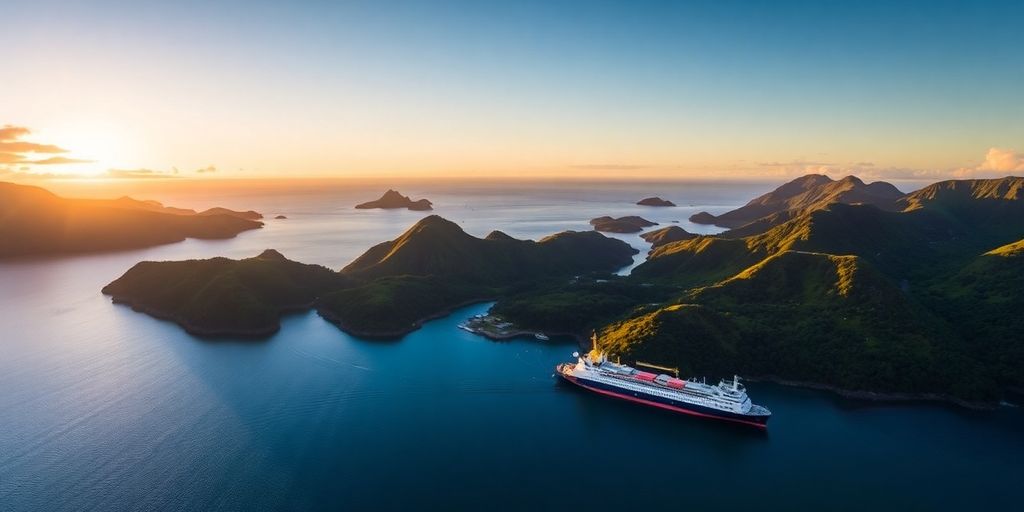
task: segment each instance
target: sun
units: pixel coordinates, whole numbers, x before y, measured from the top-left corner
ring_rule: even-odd
[[[78,158],[93,161],[91,165],[83,165],[79,173],[99,174],[110,168],[119,167],[119,162],[123,161],[129,149],[120,135],[114,131],[102,130],[84,130],[74,133],[64,144],[71,154]]]

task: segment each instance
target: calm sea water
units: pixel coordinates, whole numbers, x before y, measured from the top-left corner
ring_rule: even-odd
[[[866,508],[955,509],[1018,503],[1019,484],[1024,478],[1024,413],[1014,407],[979,413],[936,405],[880,405],[844,400],[819,392],[750,382],[749,393],[775,413],[765,434],[610,401],[556,383],[551,370],[575,349],[571,340],[491,342],[454,328],[460,320],[488,309],[486,304],[465,308],[393,343],[349,337],[311,312],[287,316],[279,333],[266,341],[200,340],[172,325],[110,303],[98,290],[140,260],[252,255],[273,247],[293,259],[339,268],[373,244],[398,234],[424,214],[404,211],[355,211],[351,205],[381,194],[379,186],[319,185],[273,193],[244,187],[150,196],[176,205],[203,208],[216,204],[289,216],[228,241],[192,241],[139,251],[0,263],[0,510],[419,509],[501,509],[632,506],[698,509],[862,510]],[[535,238],[565,229],[585,229],[593,216],[636,214],[702,232],[685,219],[696,210],[725,211],[772,187],[768,184],[576,184],[407,185],[402,191],[434,200],[440,213],[478,236],[499,228],[514,236]],[[641,208],[631,203],[646,195],[661,195],[682,205],[674,209]],[[620,237],[645,250],[636,235]]]

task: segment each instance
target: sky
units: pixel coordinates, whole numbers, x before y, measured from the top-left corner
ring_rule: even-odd
[[[0,181],[78,177],[272,178],[382,176],[747,178],[820,172],[890,180],[1024,174],[1024,1],[811,1],[607,2],[597,1],[421,2],[105,1],[0,1]]]

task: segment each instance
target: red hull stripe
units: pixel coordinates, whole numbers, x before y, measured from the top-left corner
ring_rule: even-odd
[[[576,378],[560,374],[563,378],[572,383],[588,390],[605,395],[668,410],[689,415],[739,423],[765,429],[767,424],[763,424],[725,417],[706,414],[639,398],[595,388],[582,383],[578,382]]]

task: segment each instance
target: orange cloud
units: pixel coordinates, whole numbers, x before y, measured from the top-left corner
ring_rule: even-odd
[[[0,141],[6,141],[15,140],[31,132],[28,128],[9,125],[4,125],[0,130]]]
[[[28,161],[22,162],[31,165],[45,165],[89,163],[94,162],[91,160],[80,159],[57,156],[41,160]]]
[[[0,164],[10,164],[17,163],[27,165],[44,165],[88,163],[92,161],[87,160],[57,156],[36,160],[31,160],[28,155],[35,154],[56,154],[67,153],[67,150],[51,144],[43,144],[21,140],[25,136],[32,132],[28,128],[10,125],[5,125],[0,130]]]
[[[988,150],[985,161],[977,168],[980,170],[987,170],[1003,172],[1007,172],[1024,171],[1024,155],[1018,154],[1015,150],[998,148],[993,147]]]

